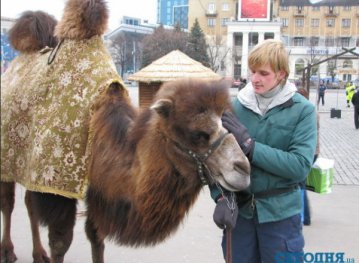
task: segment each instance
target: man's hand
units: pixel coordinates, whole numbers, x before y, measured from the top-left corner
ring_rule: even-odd
[[[227,129],[229,132],[233,134],[242,150],[247,157],[248,157],[251,161],[254,148],[254,142],[248,132],[246,127],[241,123],[240,122],[233,113],[229,112],[225,112],[222,117],[222,121],[223,127]]]

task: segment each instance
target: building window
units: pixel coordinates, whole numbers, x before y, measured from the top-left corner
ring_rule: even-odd
[[[320,6],[313,6],[312,9],[312,11],[320,11]]]
[[[228,21],[229,23],[229,18],[222,18],[221,21],[221,25],[222,27],[227,26]]]
[[[251,32],[248,34],[249,44],[250,48],[252,46],[254,46],[258,44],[258,39],[259,35],[258,32]]]
[[[282,27],[288,27],[289,21],[289,19],[287,18],[281,18],[281,21]]]
[[[214,14],[216,10],[215,3],[209,3],[208,6],[208,13],[210,14]]]
[[[353,66],[353,64],[351,60],[344,60],[343,64],[343,68],[352,68]]]
[[[333,47],[334,45],[334,38],[332,37],[327,37],[325,40],[325,46],[329,47]]]
[[[314,27],[319,27],[320,23],[320,19],[311,19],[311,26]]]
[[[351,10],[351,6],[343,6],[343,10],[346,11],[350,11]]]
[[[281,11],[288,11],[289,10],[289,6],[281,6],[280,9],[281,7]]]
[[[349,47],[350,43],[350,38],[348,37],[345,37],[341,38],[341,46],[344,47]]]
[[[294,37],[294,46],[304,46],[304,38],[300,37],[296,37],[295,39]]]
[[[303,71],[303,69],[305,66],[305,62],[304,60],[300,58],[301,59],[297,59],[295,63],[295,75],[301,75]]]
[[[296,19],[295,22],[295,26],[298,27],[303,27],[304,25],[304,19],[300,18],[301,19]]]
[[[237,46],[242,46],[243,35],[241,34],[237,34],[235,35],[234,36],[234,45]]]
[[[334,27],[335,25],[335,19],[327,19],[326,23],[327,21],[327,27]]]
[[[319,46],[319,37],[311,37],[310,40],[310,46]]]
[[[350,27],[351,21],[351,19],[342,19],[342,27],[347,28],[345,27]]]
[[[272,32],[268,32],[264,33],[264,37],[265,41],[267,39],[274,39],[274,33]]]
[[[229,11],[229,3],[223,3],[222,6],[222,11]]]
[[[214,27],[216,25],[216,21],[215,18],[208,18],[208,26],[210,27]]]

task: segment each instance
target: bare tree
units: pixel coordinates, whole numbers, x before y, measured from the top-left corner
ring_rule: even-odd
[[[122,78],[124,73],[126,63],[128,59],[128,57],[130,50],[127,49],[126,37],[125,34],[118,34],[112,41],[112,43],[109,49],[115,64],[120,72],[119,72]]]
[[[143,46],[142,67],[147,66],[155,60],[167,54],[173,50],[179,50],[185,53],[187,52],[187,44],[188,34],[182,31],[179,25],[172,30],[165,29],[162,25],[155,29],[155,30],[152,34],[145,37],[143,41]]]
[[[217,72],[220,68],[223,69],[228,53],[229,55],[230,48],[227,47],[221,35],[215,35],[211,40],[207,50],[208,50],[209,65],[211,69],[215,72]]]

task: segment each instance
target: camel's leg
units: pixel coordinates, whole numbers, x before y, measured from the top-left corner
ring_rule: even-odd
[[[11,238],[11,216],[14,208],[15,198],[15,182],[0,182],[0,190],[1,211],[3,215],[3,231],[2,240],[0,245],[1,257],[1,263],[9,263],[16,262],[17,258],[14,252],[14,247]]]
[[[39,231],[39,219],[37,215],[34,211],[33,204],[32,195],[30,191],[26,191],[25,197],[25,201],[30,221],[32,234],[33,248],[33,255],[34,263],[49,263],[50,259],[47,254],[42,244]]]
[[[97,230],[88,216],[86,222],[85,226],[85,230],[88,238],[91,244],[92,253],[92,257],[93,263],[104,263],[104,251],[105,247],[104,243],[104,239],[101,234],[100,236],[98,230],[98,228]]]
[[[49,245],[51,253],[51,263],[60,263],[64,262],[64,257],[72,242],[73,236],[73,230],[76,219],[76,208],[77,200],[64,197],[63,196],[46,193],[31,192],[31,199],[33,203],[34,211],[42,225],[48,226],[48,231]]]

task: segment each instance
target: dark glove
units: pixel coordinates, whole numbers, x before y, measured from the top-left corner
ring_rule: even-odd
[[[238,214],[238,208],[236,203],[234,201],[233,205],[233,209],[231,209],[228,205],[227,200],[222,196],[217,200],[217,204],[214,211],[213,218],[214,221],[219,228],[224,229],[232,229],[235,227]]]
[[[254,147],[254,142],[248,132],[246,127],[241,123],[239,121],[233,113],[229,112],[225,112],[222,117],[222,121],[223,127],[227,129],[229,132],[233,134],[242,150],[249,160],[253,159],[252,158]]]

